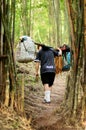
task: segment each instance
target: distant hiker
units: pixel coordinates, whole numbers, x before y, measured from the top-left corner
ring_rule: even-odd
[[[63,62],[63,66],[62,71],[66,71],[70,70],[71,62],[71,54],[70,47],[67,45],[65,44],[61,47],[60,47],[62,51]]]
[[[54,57],[57,56],[62,55],[62,52],[60,48],[57,48],[57,50],[55,50],[51,47],[47,47],[49,46],[42,45],[38,53],[37,54],[35,61],[36,63],[36,76],[38,76],[39,64],[40,66],[40,70],[41,80],[44,87],[44,102],[46,103],[50,103],[51,101],[50,97],[51,93],[52,86],[55,78],[56,66],[55,68]]]

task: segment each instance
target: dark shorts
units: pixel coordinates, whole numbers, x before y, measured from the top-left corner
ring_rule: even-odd
[[[41,74],[41,78],[43,86],[45,84],[49,84],[49,86],[52,86],[55,78],[55,73],[51,72],[47,72],[49,73],[45,73]]]

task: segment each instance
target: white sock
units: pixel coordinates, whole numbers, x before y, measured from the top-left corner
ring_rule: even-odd
[[[44,100],[46,100],[46,90],[44,93]]]
[[[45,95],[44,99],[48,102],[50,102],[50,97],[51,91],[47,90],[46,92],[45,90]]]

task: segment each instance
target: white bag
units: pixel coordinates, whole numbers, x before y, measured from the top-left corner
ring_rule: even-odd
[[[66,60],[64,56],[63,63],[64,61],[64,66],[68,65],[67,61]]]
[[[21,63],[25,63],[33,61],[35,58],[35,45],[33,41],[30,37],[26,36],[22,36],[23,41],[18,44],[16,50],[16,61],[20,62]]]

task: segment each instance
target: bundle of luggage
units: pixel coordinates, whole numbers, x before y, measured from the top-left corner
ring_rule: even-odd
[[[69,46],[65,44],[59,48],[62,50],[62,56],[56,57],[55,60],[56,70],[56,74],[61,73],[63,71],[69,71],[71,66],[71,51]]]
[[[34,42],[31,38],[31,37],[26,36],[22,36],[20,39],[20,41],[16,48],[16,52],[15,55],[16,61],[20,62],[21,63],[27,63],[33,61],[35,58],[35,47]]]

